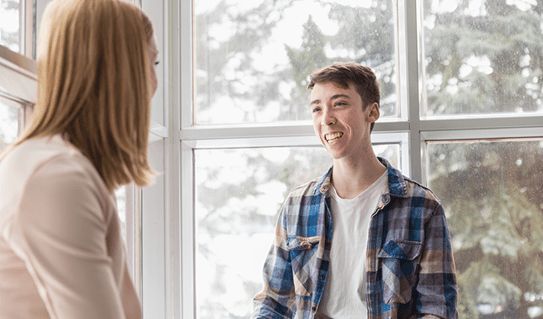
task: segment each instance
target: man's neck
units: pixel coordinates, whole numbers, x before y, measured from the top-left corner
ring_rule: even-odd
[[[350,161],[346,159],[335,160],[332,175],[332,183],[339,197],[346,199],[351,199],[357,197],[381,177],[386,170],[386,167],[380,162],[372,151],[371,154],[366,154],[366,156],[362,156],[355,161]]]

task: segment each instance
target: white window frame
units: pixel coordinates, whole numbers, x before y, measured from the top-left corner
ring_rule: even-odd
[[[180,154],[171,158],[172,166],[178,160],[179,174],[172,177],[179,177],[179,183],[174,183],[171,190],[172,207],[179,207],[179,217],[174,219],[174,233],[172,237],[176,242],[172,246],[181,248],[173,251],[174,269],[174,308],[174,318],[196,319],[195,258],[194,164],[194,151],[200,149],[218,149],[229,148],[315,146],[321,145],[314,133],[311,121],[305,121],[269,124],[193,126],[193,104],[192,75],[194,62],[192,58],[193,29],[192,18],[193,9],[191,0],[178,0],[173,3],[172,8],[175,13],[170,28],[179,32],[177,37],[172,37],[172,67],[179,77],[172,78],[173,85],[179,89],[173,91],[172,102],[178,102],[178,107],[173,106],[171,123],[173,127],[172,139],[179,140],[179,146],[173,143],[172,154]],[[400,108],[402,117],[398,119],[382,119],[375,126],[371,141],[376,144],[389,143],[400,143],[402,166],[408,168],[404,173],[420,180],[421,165],[410,167],[408,154],[412,152],[413,147],[417,148],[420,155],[421,144],[418,132],[413,139],[414,126],[409,120],[415,113],[418,120],[418,85],[409,87],[404,84],[400,88]],[[406,32],[410,37],[399,36],[399,50],[411,52],[403,59],[398,59],[400,77],[405,78],[408,74],[417,79],[417,63],[416,32]],[[398,23],[413,25],[412,29],[416,30],[416,21],[413,17],[414,8],[399,4]],[[408,113],[409,102],[416,106]],[[403,40],[415,37],[415,42]],[[417,83],[417,81],[406,81],[406,83]],[[407,63],[412,59],[416,63]],[[406,65],[414,66],[409,69]]]
[[[172,83],[170,129],[171,137],[169,165],[171,176],[169,191],[171,227],[170,245],[172,256],[171,297],[173,308],[170,318],[196,319],[195,264],[195,204],[194,151],[199,149],[290,146],[312,146],[320,144],[315,136],[310,122],[294,122],[273,124],[193,126],[193,104],[192,75],[194,63],[193,59],[192,0],[168,0],[170,11],[171,85]],[[409,168],[404,173],[426,185],[426,142],[484,139],[543,137],[543,114],[519,115],[506,115],[422,118],[423,105],[422,84],[423,65],[421,26],[418,21],[421,17],[420,0],[398,0],[398,33],[399,105],[403,119],[381,119],[376,123],[372,139],[374,143],[401,142],[402,165]]]

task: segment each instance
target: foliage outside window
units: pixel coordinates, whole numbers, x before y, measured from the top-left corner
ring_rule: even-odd
[[[423,9],[424,43],[426,116],[514,113],[543,113],[543,5],[542,1],[518,0],[480,0],[476,1],[458,0],[439,1],[435,0],[425,0]]]
[[[445,141],[428,144],[428,180],[430,186],[442,200],[448,217],[459,280],[459,304],[460,318],[543,318],[543,277],[542,248],[543,208],[541,200],[541,163],[542,147],[541,138],[529,141],[517,140],[468,141],[459,143]],[[531,113],[543,113],[543,5],[541,1],[490,0],[468,1],[461,0],[447,1],[425,0],[422,8],[424,67],[425,116],[436,118],[453,115],[461,119],[468,115],[491,118],[496,115]]]
[[[237,1],[231,0],[209,1],[195,1],[195,108],[194,112],[195,124],[231,124],[307,120],[311,118],[307,108],[309,93],[307,89],[309,72],[339,61],[353,61],[370,66],[380,79],[382,91],[381,108],[383,116],[398,117],[397,96],[397,72],[395,38],[395,18],[397,9],[394,1],[350,0],[337,1],[283,0],[274,1],[254,0]]]
[[[460,318],[512,318],[541,318],[543,314],[543,241],[543,182],[541,173],[543,169],[543,138],[523,141],[470,141],[459,143],[432,143],[428,144],[429,162],[429,185],[440,197],[449,216],[448,221],[450,228],[460,287]]]

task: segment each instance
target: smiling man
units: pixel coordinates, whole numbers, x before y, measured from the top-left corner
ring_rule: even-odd
[[[333,318],[337,319],[362,318],[457,318],[457,290],[455,269],[448,230],[443,209],[438,199],[429,189],[404,176],[384,159],[376,157],[371,144],[370,134],[380,115],[379,107],[380,99],[379,85],[371,69],[354,63],[338,63],[313,72],[308,87],[311,91],[310,107],[315,132],[333,160],[333,166],[325,175],[293,190],[285,200],[278,219],[275,239],[264,265],[264,290],[254,297],[253,318]]]

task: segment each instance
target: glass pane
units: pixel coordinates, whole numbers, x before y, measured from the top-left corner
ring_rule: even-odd
[[[21,106],[17,103],[0,97],[0,153],[4,151],[8,145],[14,141],[17,137],[19,129],[19,118],[22,111]]]
[[[117,211],[121,222],[121,226],[122,236],[126,244],[127,242],[126,230],[127,222],[127,215],[126,204],[127,197],[126,190],[126,186],[123,186],[115,190],[115,193],[117,205]]]
[[[540,318],[543,313],[543,199],[543,139],[532,140],[448,143],[428,143],[429,168],[428,173],[429,185],[442,201],[447,215],[455,257],[459,288],[459,318]]]
[[[252,297],[262,289],[262,268],[270,246],[273,240],[275,225],[279,210],[285,198],[294,188],[326,173],[332,162],[323,147],[285,147],[283,148],[270,148],[223,150],[195,150],[196,214],[196,285],[197,314],[199,319],[230,318],[248,318],[252,309]],[[399,162],[400,144],[376,145],[375,150],[378,155],[387,157],[394,166]]]
[[[426,109],[424,116],[507,113],[528,113],[543,112],[542,74],[543,62],[543,2],[532,0],[479,0],[475,1],[461,0],[425,0],[423,9],[424,55],[424,84]]]
[[[23,30],[20,30],[20,0],[0,0],[0,45],[6,46],[10,49],[15,52],[19,52],[20,48],[20,32]]]
[[[134,183],[125,185],[115,190],[115,194],[117,205],[117,209],[121,224],[122,237],[125,243],[127,254],[127,260],[128,270],[131,276],[134,280],[138,289],[139,289],[139,269],[141,265],[140,262],[140,242],[141,222],[139,216],[137,216],[137,210],[135,207],[136,202],[135,197],[138,190]]]
[[[353,61],[369,66],[376,72],[382,88],[381,107],[382,116],[397,117],[398,113],[396,88],[397,84],[395,29],[396,1],[356,0],[317,1],[307,0],[279,0],[275,1],[257,0],[195,0],[195,63],[194,82],[195,97],[194,112],[195,124],[228,124],[306,120],[311,119],[308,105],[310,93],[307,88],[309,75],[313,70],[341,61]]]

